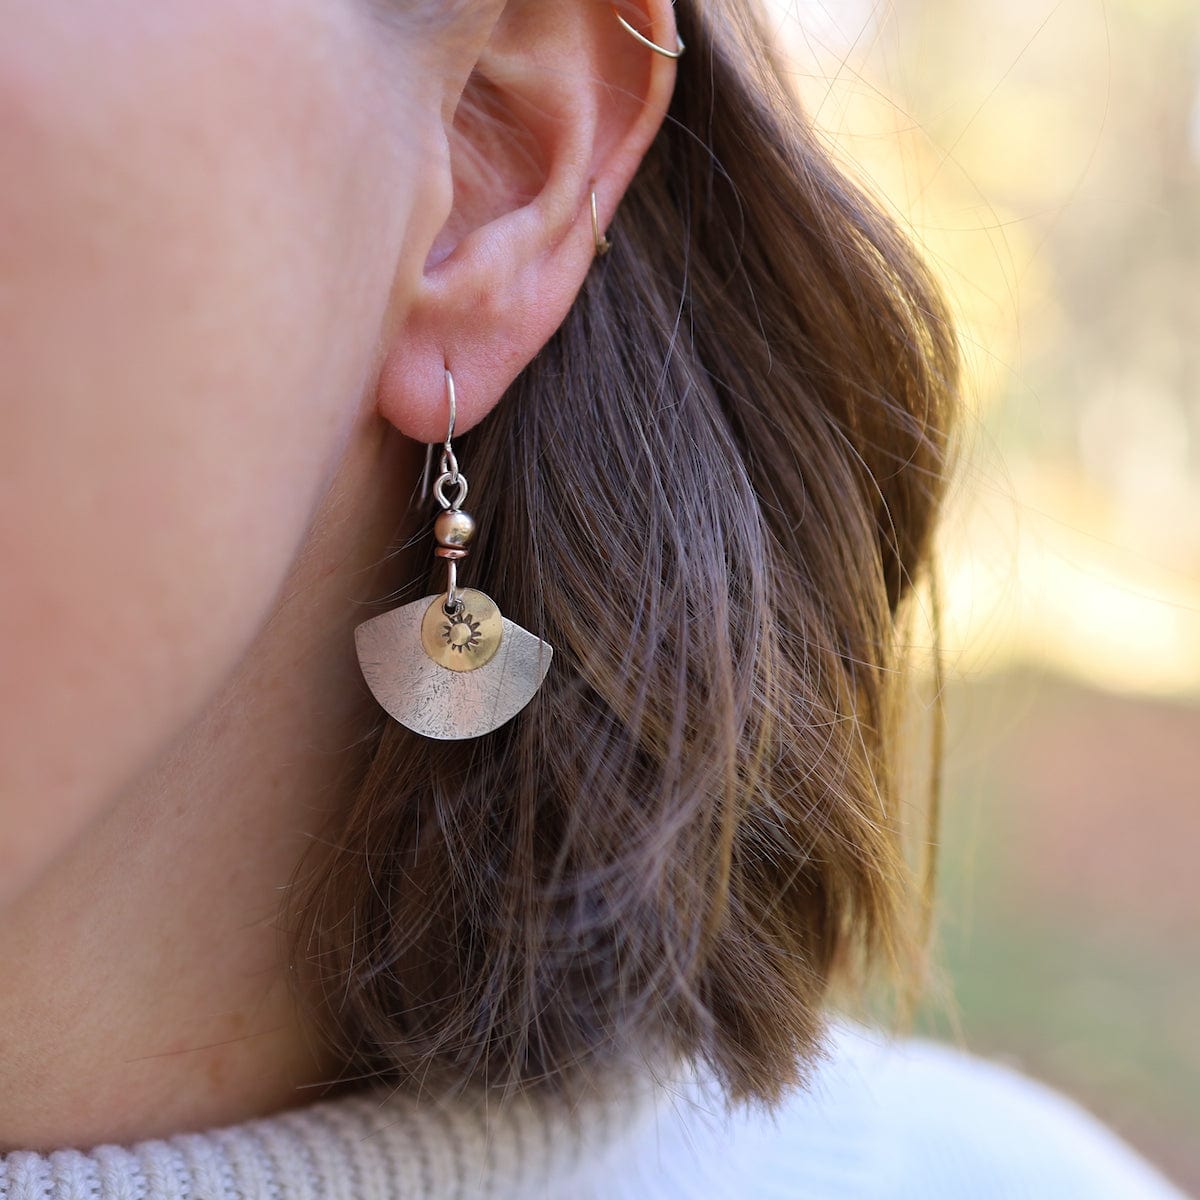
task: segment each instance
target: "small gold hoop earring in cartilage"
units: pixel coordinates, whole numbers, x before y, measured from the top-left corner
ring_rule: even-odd
[[[623,28],[640,43],[661,56],[671,59],[679,59],[686,49],[683,39],[676,34],[677,49],[673,51],[654,42],[642,34],[628,22],[614,6],[610,6],[616,18]]]
[[[611,240],[600,233],[597,211],[596,191],[592,190],[590,194],[590,205],[596,257],[601,257],[608,253],[612,246]]]

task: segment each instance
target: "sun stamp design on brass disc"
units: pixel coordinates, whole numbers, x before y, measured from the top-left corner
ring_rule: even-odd
[[[456,671],[472,671],[488,663],[499,649],[504,630],[503,619],[495,602],[484,593],[475,589],[465,588],[457,592],[459,606],[453,614],[447,614],[443,607],[445,595],[440,595],[429,605],[422,620],[421,631],[422,644],[429,657],[444,667]]]
[[[474,652],[480,643],[480,623],[474,619],[470,612],[460,616],[448,617],[442,628],[443,637],[452,650],[463,652]]]

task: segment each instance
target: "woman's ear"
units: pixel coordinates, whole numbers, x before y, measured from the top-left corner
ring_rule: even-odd
[[[447,415],[443,368],[450,367],[457,384],[456,431],[463,432],[483,418],[565,318],[596,255],[589,196],[595,191],[600,230],[605,228],[665,117],[675,80],[675,62],[643,45],[622,26],[616,14],[659,45],[675,47],[676,32],[669,0],[627,0],[618,7],[596,0],[509,0],[476,58],[457,108],[447,119],[445,153],[430,169],[445,173],[445,188],[453,194],[449,217],[429,246],[410,303],[390,327],[378,390],[378,411],[405,435],[429,443],[445,438]]]

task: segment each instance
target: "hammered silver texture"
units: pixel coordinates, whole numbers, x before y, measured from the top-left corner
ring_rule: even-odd
[[[453,671],[432,660],[422,647],[421,624],[431,602],[440,598],[436,593],[363,622],[355,628],[356,649],[363,674],[374,697],[393,719],[422,735],[445,741],[481,736],[507,722],[529,702],[545,678],[553,653],[551,645],[505,617],[500,647],[491,661],[473,671]]]

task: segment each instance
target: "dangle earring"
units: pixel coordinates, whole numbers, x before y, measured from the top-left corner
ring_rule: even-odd
[[[452,741],[479,736],[501,726],[527,705],[545,678],[553,653],[551,645],[501,615],[496,603],[481,590],[457,587],[457,563],[466,557],[475,532],[475,520],[461,508],[469,487],[451,448],[455,419],[455,382],[448,368],[445,375],[449,407],[449,426],[432,492],[443,509],[434,520],[435,555],[447,562],[446,592],[429,596],[360,623],[355,630],[356,649],[363,675],[375,699],[394,719],[423,736]],[[446,497],[446,488],[454,489],[453,503]]]

